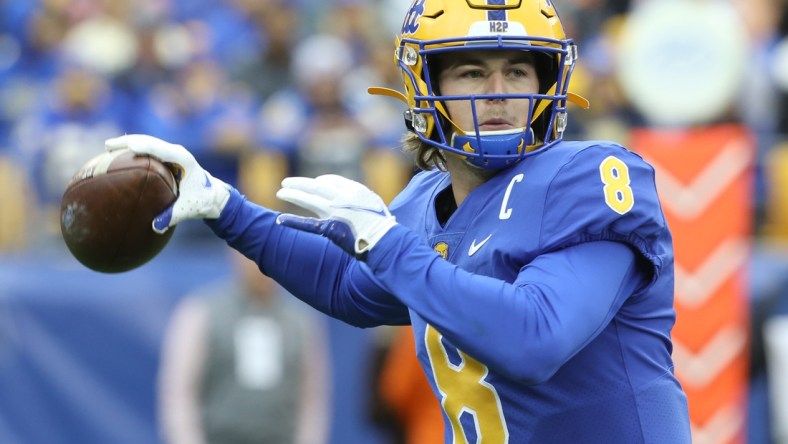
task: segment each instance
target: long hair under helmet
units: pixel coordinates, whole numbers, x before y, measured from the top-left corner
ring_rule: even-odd
[[[424,143],[465,157],[470,164],[483,169],[501,169],[518,161],[535,148],[548,146],[560,140],[567,125],[567,100],[588,108],[587,100],[568,92],[568,85],[577,57],[577,48],[573,41],[566,38],[559,16],[550,0],[414,0],[407,13],[400,34],[397,39],[395,57],[403,75],[405,94],[383,88],[370,88],[371,93],[398,97],[406,103],[405,119],[408,129]],[[533,53],[540,86],[538,94],[482,94],[445,96],[438,91],[433,56],[451,51],[474,50],[505,50],[529,51]],[[476,100],[529,100],[529,127],[498,131],[479,131]],[[471,131],[460,128],[452,121],[445,108],[445,101],[470,101],[474,124]]]

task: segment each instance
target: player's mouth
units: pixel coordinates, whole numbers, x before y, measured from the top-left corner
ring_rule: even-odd
[[[514,127],[508,120],[500,118],[493,118],[482,121],[479,125],[479,131],[495,131],[506,130],[514,128]]]

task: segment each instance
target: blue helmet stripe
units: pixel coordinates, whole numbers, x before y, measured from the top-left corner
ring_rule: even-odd
[[[487,16],[488,21],[505,21],[506,19],[506,11],[504,10],[497,10],[493,11],[488,11]]]
[[[507,19],[505,10],[494,10],[492,11],[488,11],[487,16],[487,21],[504,21]],[[487,0],[487,5],[494,6],[502,6],[506,4],[506,0]]]

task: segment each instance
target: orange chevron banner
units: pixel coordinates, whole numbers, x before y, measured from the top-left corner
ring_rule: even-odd
[[[751,133],[736,124],[680,130],[643,129],[633,132],[630,146],[654,166],[661,202],[673,234],[675,255],[675,301],[677,320],[673,333],[675,370],[688,396],[694,444],[730,444],[746,442],[746,400],[748,384],[749,330],[749,290],[747,270],[752,232],[755,143]]]

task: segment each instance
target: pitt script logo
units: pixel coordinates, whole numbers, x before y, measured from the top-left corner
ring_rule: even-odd
[[[419,28],[418,19],[423,15],[425,10],[424,7],[425,0],[416,0],[412,5],[406,15],[401,31],[401,35],[408,34],[414,34]]]

